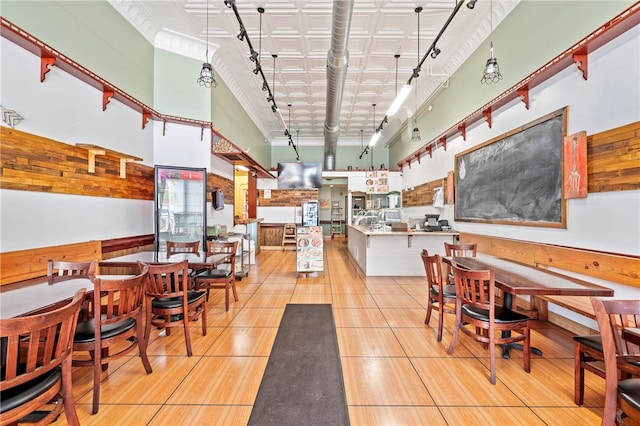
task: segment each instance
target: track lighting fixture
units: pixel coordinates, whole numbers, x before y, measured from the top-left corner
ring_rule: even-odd
[[[250,56],[249,59],[254,63],[258,61],[258,52],[254,51],[256,50],[251,50]]]
[[[441,53],[441,50],[439,48],[435,47],[434,47],[430,55],[432,59],[436,59],[439,54]]]
[[[197,83],[201,86],[209,88],[213,87],[216,88],[217,84],[213,70],[212,66],[209,62],[208,48],[209,44],[208,40],[209,30],[209,26],[208,24],[209,20],[208,5],[210,1],[206,0],[206,44],[205,63],[203,63],[199,78],[197,79]]]
[[[260,71],[261,69],[261,65],[258,63],[257,62],[255,69],[254,67],[253,72],[256,76]]]
[[[240,31],[237,36],[238,40],[243,41],[247,33],[246,34],[246,29],[243,27],[241,27]]]
[[[467,7],[470,9],[474,9],[475,5],[477,1],[478,0],[469,0],[467,4]]]
[[[263,80],[262,91],[266,91],[268,90],[268,86],[265,80],[264,82]]]
[[[276,105],[272,105],[271,108],[273,113],[275,113],[279,111],[278,107]]]

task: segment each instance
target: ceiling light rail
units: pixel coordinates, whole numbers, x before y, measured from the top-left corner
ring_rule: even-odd
[[[293,142],[291,133],[281,114],[275,98],[275,64],[276,54],[271,55],[274,59],[273,76],[273,92],[267,80],[261,65],[260,58],[261,52],[256,51],[252,45],[251,41],[236,5],[236,0],[224,0],[224,5],[233,10],[235,16],[238,22],[240,30],[237,36],[238,40],[246,42],[249,48],[249,58],[255,65],[252,71],[255,75],[259,75],[262,79],[262,91],[267,92],[267,102],[271,104],[270,106],[273,113],[277,114],[276,119],[283,129],[285,135],[288,139],[288,144],[294,148],[298,161],[299,157],[296,146]],[[258,7],[257,10],[260,15],[260,32],[262,25],[262,15],[265,10],[263,7]],[[261,50],[261,45],[259,49]]]
[[[418,78],[423,64],[429,58],[435,59],[442,52],[436,45],[453,19],[457,14],[462,6],[467,0],[458,0],[455,7],[450,15],[431,44],[429,48],[413,70],[412,74],[401,90],[397,95],[394,101],[376,130],[374,137],[376,137],[374,144],[380,136],[379,134],[382,130],[383,126],[388,123],[388,117],[396,113],[406,99],[412,88],[412,80]],[[418,16],[418,29],[419,27],[419,15],[422,10],[422,7],[418,7],[414,10]],[[472,0],[468,3],[475,5],[475,1]],[[467,7],[473,9],[472,5]]]

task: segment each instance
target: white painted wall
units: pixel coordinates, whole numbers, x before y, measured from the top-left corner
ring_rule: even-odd
[[[210,132],[205,131],[201,141],[201,128],[168,122],[164,134],[162,122],[151,121],[142,129],[142,115],[113,99],[107,106],[106,111],[102,111],[102,92],[82,82],[54,66],[41,84],[39,74],[41,59],[4,38],[0,38],[0,106],[17,111],[24,118],[15,129],[71,144],[79,143],[92,144],[143,158],[142,164],[151,166],[155,164],[203,168],[225,177],[233,178],[233,166],[210,154]],[[0,252],[94,240],[98,240],[154,233],[154,201],[70,195],[0,189]],[[207,223],[233,224],[233,197],[223,211],[215,212],[209,203],[207,209]]]

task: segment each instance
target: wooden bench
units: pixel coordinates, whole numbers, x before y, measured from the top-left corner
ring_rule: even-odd
[[[95,240],[86,242],[44,247],[0,253],[0,285],[3,285],[38,277],[46,276],[47,272],[48,259],[83,261],[100,260],[102,257],[101,241]]]
[[[629,255],[614,254],[582,249],[573,248],[469,233],[460,233],[460,243],[477,243],[479,252],[515,261],[523,264],[546,269],[552,268],[557,272],[565,271],[616,283],[640,288],[640,257]],[[548,310],[548,302],[589,318],[595,319],[595,315],[589,298],[577,296],[536,296],[527,301],[522,298],[517,298],[517,308],[535,316],[539,319],[551,322],[577,334],[590,334],[596,332],[589,328]]]

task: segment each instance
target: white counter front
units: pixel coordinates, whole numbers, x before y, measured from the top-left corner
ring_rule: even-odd
[[[425,271],[420,254],[423,249],[427,250],[429,254],[439,254],[444,256],[444,242],[455,243],[458,232],[393,232],[371,231],[366,227],[349,225],[348,244],[349,251],[359,266],[367,276],[425,276]]]

